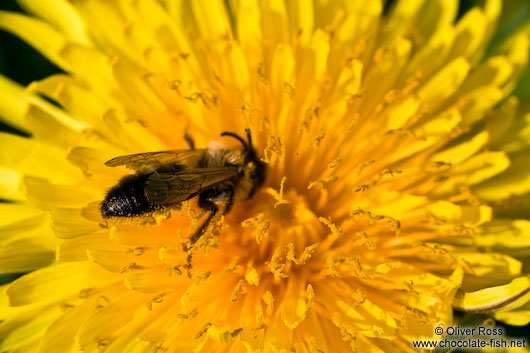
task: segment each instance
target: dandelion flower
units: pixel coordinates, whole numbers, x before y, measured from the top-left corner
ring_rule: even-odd
[[[399,1],[384,16],[382,1],[270,1],[18,0],[30,15],[0,12],[0,27],[21,37],[65,71],[22,88],[5,78],[1,79],[0,115],[7,123],[31,134],[30,139],[1,132],[0,173],[2,198],[13,202],[1,203],[1,273],[31,272],[2,287],[1,351],[21,352],[331,352],[412,350],[410,341],[421,338],[439,339],[433,328],[454,323],[453,310],[486,313],[511,325],[524,325],[530,321],[530,279],[522,258],[530,254],[530,221],[516,217],[530,200],[528,107],[510,95],[528,61],[529,38],[524,30],[515,33],[494,48],[486,51],[501,11],[501,0],[489,0],[456,20],[458,1]],[[186,133],[200,149],[219,139],[222,131],[241,133],[250,127],[257,152],[267,167],[266,181],[250,200],[237,203],[229,214],[210,225],[196,247],[189,267],[183,245],[201,220],[201,210],[193,199],[174,209],[127,220],[101,218],[100,204],[106,192],[131,170],[105,167],[104,162],[118,155],[187,148]]]

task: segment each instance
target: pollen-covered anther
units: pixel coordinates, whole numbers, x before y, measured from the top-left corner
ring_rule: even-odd
[[[339,152],[338,156],[327,165],[328,170],[329,169],[332,169],[338,166],[342,161],[344,157],[343,156],[344,149],[342,146],[339,150]]]
[[[310,123],[314,118],[318,117],[320,110],[320,104],[319,106],[318,104],[314,106],[309,108],[305,111],[304,118],[300,124],[298,128],[298,132],[300,135],[303,131],[303,130],[308,128]]]
[[[194,338],[197,339],[201,338],[210,328],[213,325],[209,322],[208,322],[195,334]]]
[[[319,184],[324,188],[326,187],[328,183],[337,181],[338,179],[338,177],[334,175],[332,175],[328,177],[327,178],[314,181],[311,181],[308,186],[307,189],[310,189]]]
[[[285,176],[281,179],[279,192],[270,187],[266,189],[266,191],[269,195],[273,196],[276,201],[275,205],[274,203],[274,208],[275,208],[280,205],[284,204],[288,204],[291,202],[290,201],[283,198],[284,196],[284,186],[287,178]]]
[[[286,259],[298,265],[299,263],[300,265],[300,261],[294,249],[294,245],[293,243],[289,243],[288,245],[287,243],[287,252]]]
[[[273,254],[270,261],[265,262],[265,263],[269,268],[275,279],[280,279],[289,277],[289,275],[288,274],[283,272],[286,268],[286,263],[282,260],[284,260],[281,256],[282,248],[278,247]]]
[[[245,280],[250,284],[256,286],[258,286],[260,281],[260,277],[258,271],[253,267],[251,263],[250,262],[247,266],[247,271],[245,275]]]
[[[308,284],[306,290],[306,294],[307,300],[305,306],[306,304],[306,312],[309,312],[312,308],[313,307],[314,299],[315,293],[314,295],[314,290],[311,284]]]
[[[240,280],[239,280],[232,293],[230,299],[231,302],[233,302],[237,301],[239,295],[245,293],[244,282],[244,280],[242,279]]]
[[[96,309],[101,309],[111,304],[111,301],[105,296],[99,296],[96,300]]]
[[[319,217],[318,220],[330,229],[333,238],[334,237],[335,238],[339,236],[342,232],[343,231],[341,227],[337,227],[332,221],[331,218],[325,219],[327,218],[321,217]]]
[[[309,143],[309,146],[312,147],[319,147],[321,142],[325,137],[326,133],[325,129],[321,128],[320,127],[318,134],[314,137],[313,137]]]
[[[320,245],[320,242],[318,242],[308,246],[305,248],[301,257],[301,263],[304,264],[308,262],[316,251]]]
[[[370,278],[367,274],[363,272],[362,266],[359,259],[353,257],[347,258],[336,258],[331,256],[326,259],[327,267],[327,274],[333,277],[343,278],[343,274],[338,271],[337,267],[342,265],[346,265],[348,266],[343,268],[346,270],[352,270],[354,276],[360,276],[364,279],[368,279]]]
[[[125,250],[125,254],[133,254],[136,256],[140,256],[144,254],[146,250],[144,247],[138,247],[134,248],[128,248]]]
[[[257,228],[252,232],[256,240],[257,244],[260,244],[267,235],[270,227],[270,222],[264,219],[264,214],[260,212],[257,216],[249,218],[241,222],[242,227],[253,227]]]
[[[161,295],[157,295],[159,296],[156,296],[146,302],[146,305],[149,311],[151,311],[153,308],[153,304],[163,303],[163,296]]]
[[[233,272],[236,268],[236,266],[239,260],[239,256],[236,256],[229,265],[221,274],[225,274],[231,272]]]
[[[270,291],[266,291],[266,292],[262,298],[265,303],[267,305],[266,312],[268,316],[272,315],[274,310],[274,306],[275,298]]]
[[[273,157],[274,155],[282,164],[285,160],[286,151],[285,149],[285,145],[282,138],[280,137],[275,138],[274,136],[269,136],[267,140],[267,145],[264,150],[263,154],[265,158],[261,158],[261,161],[268,164],[272,164],[274,160]]]
[[[374,250],[376,249],[376,245],[375,243],[366,232],[358,232],[354,234],[359,238],[359,239],[354,242],[354,247],[362,245],[363,246],[370,250]]]
[[[353,333],[346,328],[343,323],[342,317],[339,312],[335,312],[333,315],[332,319],[332,323],[339,328],[343,341],[348,342],[353,352],[356,352],[356,338],[355,333]]]
[[[134,262],[132,262],[125,266],[121,267],[120,271],[118,272],[123,273],[128,272],[137,269],[139,269],[139,266]]]

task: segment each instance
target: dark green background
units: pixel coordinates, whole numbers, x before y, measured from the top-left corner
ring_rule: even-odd
[[[16,37],[8,33],[0,31],[0,73],[25,86],[33,81],[42,79],[61,70],[32,48]],[[520,24],[530,19],[530,1],[515,2],[508,0],[505,5],[507,14],[501,19],[497,36],[493,39],[493,43],[498,42]],[[530,325],[523,327],[512,327],[503,325],[508,336],[517,337],[526,337],[530,342]],[[522,99],[530,97],[530,77],[528,71],[515,93]],[[0,0],[0,10],[22,11],[14,0]],[[460,5],[459,16],[463,14],[475,4],[481,4],[481,0],[463,0]],[[25,135],[21,132],[0,122],[0,130]],[[11,280],[14,276],[0,276],[0,283]],[[456,313],[465,323],[469,319],[461,313]],[[473,327],[482,321],[468,322],[468,326]],[[386,11],[393,1],[389,1],[385,7]]]

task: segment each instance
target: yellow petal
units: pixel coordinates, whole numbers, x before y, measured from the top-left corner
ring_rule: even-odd
[[[23,39],[53,62],[63,68],[68,68],[68,63],[60,58],[59,52],[66,42],[65,37],[51,26],[45,22],[25,15],[4,11],[0,11],[0,28],[10,32]]]
[[[418,94],[423,101],[429,105],[430,109],[433,109],[443,103],[445,99],[452,95],[455,92],[466,77],[470,68],[469,63],[463,58],[456,58],[444,67],[419,89]]]
[[[453,306],[460,310],[472,312],[482,312],[505,311],[518,308],[525,304],[530,298],[530,277],[520,277],[513,280],[508,284],[495,287],[487,288],[472,292],[462,293],[456,296]]]
[[[19,173],[13,170],[1,167],[0,168],[0,193],[3,199],[13,201],[21,201],[25,199],[23,192],[23,176]]]
[[[25,177],[25,187],[27,198],[34,206],[45,209],[52,207],[69,208],[77,206],[84,206],[90,202],[94,202],[102,198],[102,194],[101,191],[73,184],[57,184],[35,177]]]
[[[501,321],[509,325],[520,326],[527,325],[530,321],[530,302],[514,310],[509,311],[495,312],[494,315],[495,320]]]
[[[52,208],[50,212],[51,218],[51,226],[56,235],[60,238],[67,239],[77,237],[83,235],[92,233],[100,229],[100,226],[95,222],[88,220],[83,214],[85,210],[73,208]]]
[[[0,145],[3,147],[0,150],[0,166],[14,170],[26,175],[31,175],[42,178],[48,178],[58,182],[77,181],[82,178],[81,173],[64,159],[64,153],[56,149],[33,140],[5,133],[0,133]]]
[[[36,271],[19,278],[11,283],[6,293],[12,306],[18,306],[30,304],[38,302],[49,302],[56,301],[78,292],[83,288],[96,287],[120,280],[120,277],[103,270],[97,265],[85,262],[83,263],[69,263],[53,265]]]
[[[226,8],[223,2],[219,0],[209,0],[205,1],[191,2],[194,17],[202,19],[196,22],[203,37],[209,40],[219,40],[223,38],[231,38],[231,29]]]
[[[64,0],[49,0],[37,1],[37,2],[29,0],[18,0],[17,2],[27,11],[36,15],[47,21],[60,29],[63,33],[67,33],[70,38],[78,42],[88,44],[90,41],[87,35],[85,25],[81,18],[72,5]]]
[[[22,87],[4,76],[0,75],[0,91],[3,92],[0,103],[0,119],[8,124],[17,128],[29,134],[29,130],[23,117],[25,112],[26,106],[28,102],[28,95]]]
[[[484,41],[487,23],[486,19],[482,11],[477,8],[473,8],[464,15],[459,21],[456,26],[456,33],[452,48],[447,60],[451,60],[459,57],[463,57],[469,59],[473,56],[480,47]]]
[[[5,244],[2,244],[0,251],[0,274],[13,273],[25,273],[49,265],[53,260],[53,249],[40,241],[29,238],[12,241]]]

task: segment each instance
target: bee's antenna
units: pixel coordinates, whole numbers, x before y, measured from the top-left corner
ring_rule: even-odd
[[[251,149],[253,145],[252,142],[251,132],[249,128],[245,129],[246,135],[247,133],[247,138],[249,145],[249,146]]]
[[[232,132],[226,132],[226,131],[219,134],[222,136],[230,136],[240,141],[243,146],[246,152],[247,150],[248,152],[248,147],[245,141],[238,135]],[[247,134],[249,133],[248,131]]]

